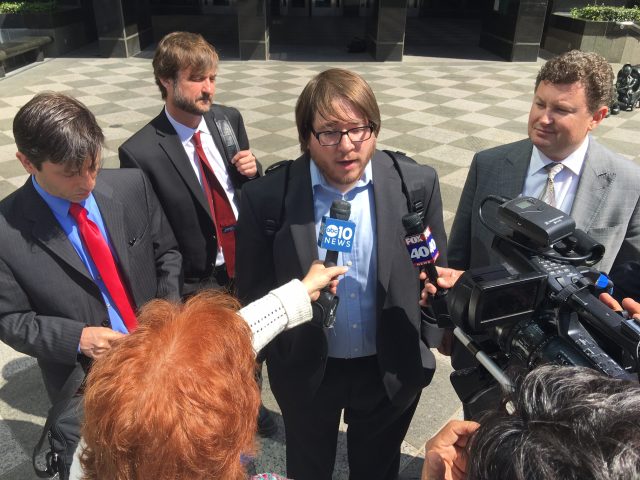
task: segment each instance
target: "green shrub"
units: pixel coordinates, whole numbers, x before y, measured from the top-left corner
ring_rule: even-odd
[[[632,8],[619,7],[600,5],[588,5],[590,6],[572,8],[570,12],[572,17],[586,20],[599,21],[629,21],[640,22],[640,9],[636,5]]]
[[[7,2],[0,2],[0,14],[23,13],[29,13],[50,12],[56,10],[56,0],[51,0],[49,1],[29,1]]]

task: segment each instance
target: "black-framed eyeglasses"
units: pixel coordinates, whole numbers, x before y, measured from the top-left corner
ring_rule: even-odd
[[[311,130],[321,146],[333,146],[338,145],[341,141],[343,136],[347,135],[350,141],[354,143],[359,143],[367,140],[371,138],[374,128],[373,123],[366,126],[357,127],[342,131],[327,131],[317,132],[311,128]]]

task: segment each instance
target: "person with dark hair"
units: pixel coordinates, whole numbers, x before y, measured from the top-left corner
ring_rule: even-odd
[[[238,225],[237,288],[242,302],[252,301],[292,278],[300,278],[313,260],[326,256],[316,243],[323,215],[328,215],[333,201],[341,198],[351,204],[350,219],[356,223],[352,252],[338,254],[338,264],[352,266],[338,287],[339,301],[334,328],[324,331],[305,325],[282,333],[265,348],[270,385],[282,412],[286,437],[287,475],[298,480],[331,480],[334,467],[339,424],[342,412],[348,425],[347,436],[350,478],[389,480],[398,477],[400,448],[423,388],[431,381],[436,361],[429,347],[438,345],[438,330],[421,336],[418,275],[404,246],[402,218],[409,210],[399,174],[390,155],[376,149],[376,140],[381,127],[381,116],[374,93],[364,79],[356,73],[337,68],[320,72],[305,86],[296,104],[295,115],[302,156],[244,187]],[[430,226],[441,253],[447,248],[437,173],[430,167],[413,164],[411,185],[419,184],[424,224]],[[269,236],[263,227],[271,219],[275,233]],[[278,222],[273,221],[273,210],[282,212]],[[437,262],[447,262],[443,252]]]
[[[592,369],[581,367],[563,367],[547,365],[535,369],[517,380],[515,393],[507,398],[500,410],[488,413],[480,421],[480,425],[470,422],[452,421],[426,444],[422,480],[548,480],[563,479],[572,480],[593,479],[630,480],[640,478],[640,387],[639,383],[610,378]]]
[[[0,202],[0,338],[11,347],[37,359],[49,398],[54,405],[61,401],[67,382],[77,390],[91,361],[104,355],[124,335],[137,327],[136,310],[153,297],[179,300],[181,284],[181,258],[176,241],[150,184],[142,172],[130,170],[100,170],[103,134],[93,114],[79,101],[65,94],[49,92],[36,95],[19,110],[13,121],[13,132],[18,151],[16,156],[30,176],[23,186]],[[79,415],[74,409],[78,403],[69,402],[64,414],[76,423],[64,432],[68,450],[61,452],[61,478],[65,479],[79,435]]]
[[[528,124],[528,139],[476,153],[472,162],[452,226],[448,254],[449,266],[461,270],[499,263],[497,255],[490,251],[493,233],[480,223],[478,212],[479,204],[490,194],[513,198],[521,194],[539,198],[572,216],[580,229],[605,246],[604,258],[595,266],[606,273],[623,262],[640,259],[640,167],[601,145],[589,135],[605,118],[612,100],[613,70],[603,57],[596,53],[573,50],[547,61],[538,73]],[[491,219],[495,204],[486,204],[484,217]]]
[[[213,104],[219,60],[216,49],[199,34],[187,32],[172,32],[161,39],[154,54],[153,65],[155,80],[165,104],[161,113],[119,147],[120,167],[140,168],[147,174],[175,233],[183,257],[184,293],[187,297],[203,288],[231,288],[234,275],[235,243],[235,226],[238,215],[240,190],[245,183],[259,175],[259,166],[249,148],[249,143],[241,114],[234,108]]]

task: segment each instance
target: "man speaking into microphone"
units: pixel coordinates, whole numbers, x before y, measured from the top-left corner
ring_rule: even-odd
[[[436,360],[420,336],[419,277],[402,240],[405,235],[401,218],[409,212],[400,177],[390,156],[375,149],[381,125],[380,113],[372,88],[357,74],[341,69],[331,69],[318,74],[305,87],[298,100],[295,114],[302,156],[244,187],[237,229],[237,293],[244,302],[253,300],[293,278],[301,278],[315,259],[326,260],[327,250],[339,250],[336,263],[350,267],[338,287],[339,302],[334,327],[327,329],[307,325],[282,334],[267,347],[266,356],[271,388],[281,409],[286,429],[287,476],[299,480],[331,480],[333,472],[340,416],[343,410],[347,433],[350,478],[392,480],[398,476],[401,444],[424,386],[432,379]],[[411,185],[421,185],[424,224],[430,226],[441,253],[447,250],[437,173],[431,168],[416,166]],[[354,228],[329,219],[334,200],[350,202],[349,220]],[[437,264],[446,264],[445,254],[441,254]],[[325,229],[319,234],[325,217]]]

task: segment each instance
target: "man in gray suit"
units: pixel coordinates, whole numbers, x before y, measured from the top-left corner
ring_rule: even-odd
[[[70,388],[64,386],[70,377],[82,379],[83,368],[102,355],[124,334],[136,327],[135,311],[149,300],[158,297],[180,300],[181,256],[177,249],[177,243],[149,182],[140,170],[99,170],[101,149],[104,138],[94,116],[83,104],[71,97],[56,92],[37,95],[21,108],[14,119],[13,130],[18,151],[16,156],[30,176],[24,185],[0,203],[0,338],[11,347],[37,359],[50,400],[55,404]],[[79,422],[66,433],[68,468],[79,436]]]
[[[595,266],[608,273],[613,266],[627,261],[640,259],[640,167],[597,143],[589,134],[606,116],[612,97],[613,71],[604,58],[597,54],[573,50],[550,60],[541,69],[537,77],[528,125],[528,139],[480,152],[475,155],[463,190],[450,235],[448,254],[449,267],[463,270],[499,262],[497,255],[491,253],[492,233],[479,222],[478,208],[483,199],[491,194],[514,198],[521,194],[541,198],[572,216],[578,227],[606,247],[605,257]],[[492,205],[487,203],[485,218],[492,218]]]

